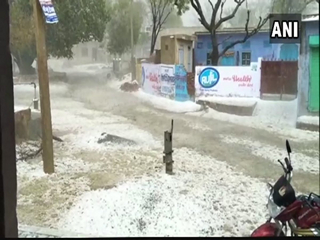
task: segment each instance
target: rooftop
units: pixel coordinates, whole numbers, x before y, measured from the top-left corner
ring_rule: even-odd
[[[309,14],[307,15],[303,15],[302,17],[302,21],[304,22],[319,21],[319,14]]]
[[[240,27],[242,28],[225,28],[219,29],[218,28],[217,33],[221,34],[226,33],[246,33],[246,31],[244,27]],[[207,31],[198,31],[200,32],[195,32],[196,35],[206,35],[210,33]],[[269,32],[269,28],[263,28],[258,31],[260,32]],[[247,30],[249,30],[249,32],[255,29],[256,28],[251,27]]]

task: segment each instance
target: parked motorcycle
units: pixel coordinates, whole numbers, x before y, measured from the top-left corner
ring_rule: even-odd
[[[288,157],[285,157],[285,166],[281,160],[277,160],[281,165],[284,171],[284,175],[280,177],[273,187],[269,182],[268,187],[270,191],[267,206],[270,217],[266,222],[253,231],[251,235],[253,237],[266,237],[289,236],[316,236],[320,237],[320,196],[314,193],[310,193],[309,195],[302,195],[296,196],[295,191],[290,183],[293,175],[293,170],[290,157],[291,149],[289,142],[286,139],[286,146]]]

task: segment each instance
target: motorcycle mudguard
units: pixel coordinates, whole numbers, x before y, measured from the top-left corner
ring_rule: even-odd
[[[267,222],[263,224],[256,229],[255,229],[251,235],[251,237],[276,237],[280,229],[279,228],[275,223],[273,223]],[[284,236],[284,234],[281,230],[280,235],[280,236]]]

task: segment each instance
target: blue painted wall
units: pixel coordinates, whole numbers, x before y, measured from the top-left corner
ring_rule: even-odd
[[[242,44],[238,44],[233,47],[230,51],[239,52],[239,64],[241,67],[242,59],[242,52],[251,52],[251,62],[257,62],[259,57],[267,58],[268,59],[272,58],[286,60],[297,60],[298,56],[299,46],[294,44],[290,48],[288,45],[276,44],[269,44],[269,32],[261,32],[253,36],[246,42]],[[211,42],[210,35],[204,35],[200,34],[202,35],[197,35],[197,40],[195,46],[195,61],[196,65],[207,65],[207,54],[211,53],[212,47]],[[219,52],[223,48],[224,44],[228,45],[227,44],[234,41],[243,39],[244,34],[232,34],[232,37],[230,39],[230,33],[226,34],[218,34],[218,42],[220,43],[226,40],[224,43],[219,46]],[[220,65],[225,65],[223,62],[227,61],[228,63],[226,65],[236,65],[236,53],[233,60],[234,64],[230,64],[230,59],[220,59]]]
[[[188,94],[187,79],[187,73],[183,65],[175,65],[175,100],[181,102],[189,101],[190,99],[189,92]]]
[[[312,22],[304,22],[302,25],[302,37],[300,49],[299,61],[298,84],[298,116],[309,115],[316,115],[309,112],[308,109],[309,88],[310,66],[310,52],[311,52],[309,44],[309,37],[315,35],[319,35],[319,21],[314,21]]]

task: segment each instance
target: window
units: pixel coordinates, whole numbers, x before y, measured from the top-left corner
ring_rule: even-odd
[[[197,48],[200,49],[203,47],[203,43],[202,42],[198,42],[197,44]]]
[[[207,66],[208,66],[212,65],[211,58],[211,53],[207,53],[207,59],[206,63],[207,61]]]
[[[265,40],[263,43],[264,48],[271,48],[272,46],[268,40]]]
[[[165,46],[165,50],[169,50],[167,49],[169,48],[167,44]]]
[[[83,47],[82,50],[82,57],[88,57],[88,48],[87,47]]]
[[[242,66],[250,66],[251,62],[251,53],[249,52],[243,52],[242,55]]]
[[[210,49],[212,49],[212,42],[208,42],[207,44],[207,48]]]
[[[245,49],[250,49],[250,41],[246,41],[246,42],[242,44],[242,48]]]

